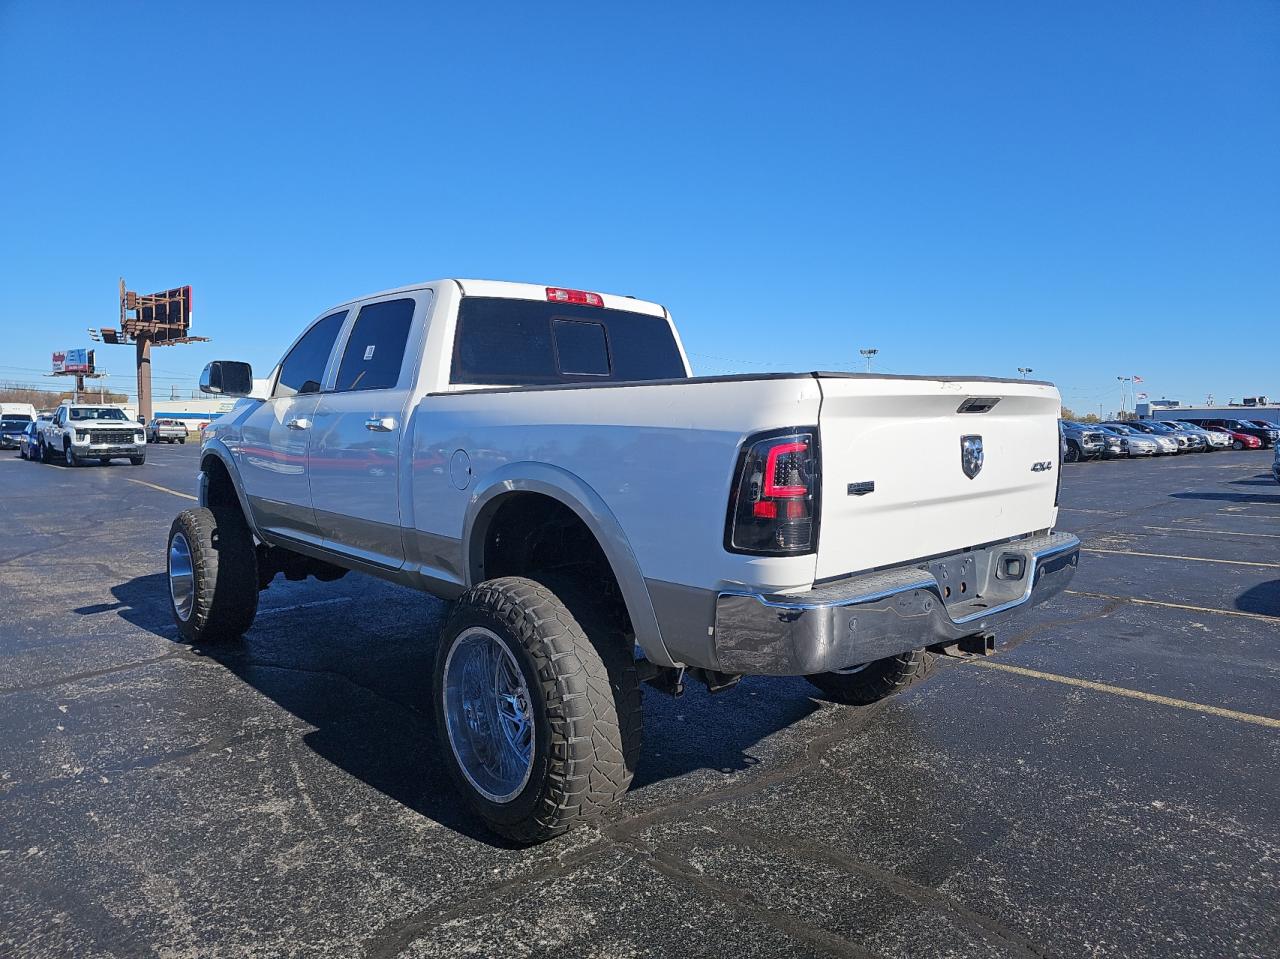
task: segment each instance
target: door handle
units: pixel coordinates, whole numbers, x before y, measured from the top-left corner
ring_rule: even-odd
[[[295,418],[285,422],[287,427],[294,430],[308,430],[312,425],[310,420],[305,418]]]
[[[395,419],[391,417],[376,417],[365,420],[365,426],[366,430],[382,432],[389,432],[395,429],[397,424]]]

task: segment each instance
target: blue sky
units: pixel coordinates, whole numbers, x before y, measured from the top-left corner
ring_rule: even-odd
[[[1021,364],[1058,383],[1077,411],[1119,406],[1117,375],[1141,374],[1148,392],[1193,401],[1280,392],[1280,5],[1268,0],[1155,3],[634,4],[325,4],[65,3],[0,0],[0,219],[0,379],[38,380],[52,349],[88,345],[85,327],[113,324],[118,276],[142,292],[193,283],[196,328],[214,343],[156,351],[156,395],[190,381],[211,357],[245,358],[265,371],[306,322],[339,299],[451,274],[542,282],[655,298],[673,310],[698,373],[860,367],[859,347],[879,348],[879,371],[1013,375]],[[132,382],[132,350],[100,347],[113,387]]]

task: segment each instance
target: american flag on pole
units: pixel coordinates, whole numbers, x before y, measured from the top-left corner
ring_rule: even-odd
[[[1135,383],[1140,383],[1144,382],[1142,377],[1138,375],[1133,375],[1131,380]]]

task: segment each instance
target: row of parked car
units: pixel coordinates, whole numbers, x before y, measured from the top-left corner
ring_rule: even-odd
[[[1064,457],[1067,462],[1139,456],[1155,456],[1229,449],[1241,450],[1274,448],[1280,438],[1280,427],[1267,421],[1235,419],[1195,419],[1191,420],[1140,420],[1085,423],[1061,420],[1064,444]]]
[[[5,404],[0,407],[0,448],[16,449],[21,458],[33,461],[61,462],[72,466],[92,461],[105,463],[117,458],[127,458],[136,466],[145,462],[146,443],[185,443],[188,437],[187,427],[180,420],[159,418],[144,426],[132,420],[126,411],[114,405],[64,402],[56,409],[38,411],[28,404]]]

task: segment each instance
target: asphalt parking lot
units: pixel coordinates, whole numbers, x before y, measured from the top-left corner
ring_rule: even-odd
[[[870,709],[830,705],[803,681],[751,679],[715,698],[695,687],[680,700],[646,690],[645,753],[631,794],[605,824],[527,851],[504,846],[461,811],[438,759],[426,690],[443,603],[354,574],[334,584],[275,582],[244,642],[215,652],[179,645],[167,611],[163,547],[172,515],[189,504],[197,447],[152,447],[146,466],[70,468],[0,460],[0,956],[714,956],[1280,956],[1280,489],[1269,476],[1270,452],[1225,452],[1158,461],[1076,464],[1065,469],[1060,528],[1078,532],[1088,547],[1072,590],[1021,619],[998,658],[942,668],[928,684]]]

